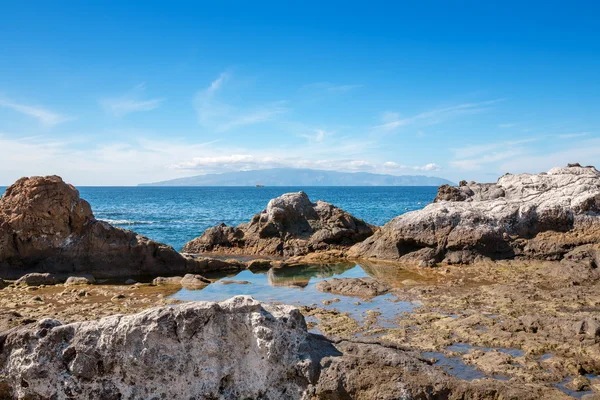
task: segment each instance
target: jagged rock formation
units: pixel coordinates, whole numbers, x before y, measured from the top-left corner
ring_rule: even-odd
[[[250,222],[234,227],[230,227],[223,224],[208,229],[199,237],[187,243],[181,251],[189,253],[198,253],[211,252],[231,254],[297,256],[322,251],[344,249],[372,235],[376,228],[340,209],[324,201],[311,202],[305,192],[285,194],[270,201],[266,209],[254,216]]]
[[[0,398],[38,399],[45,398],[61,399],[76,398],[103,399],[230,399],[234,398],[259,399],[326,399],[509,398],[531,399],[544,398],[543,388],[511,385],[501,381],[487,380],[471,383],[459,380],[430,365],[413,352],[393,345],[348,341],[332,342],[321,336],[308,333],[302,314],[292,306],[262,304],[249,297],[239,296],[221,303],[199,302],[169,307],[159,307],[133,315],[116,315],[97,320],[64,325],[54,319],[45,319],[27,326],[14,328],[0,334]]]
[[[186,258],[169,246],[151,240],[134,232],[113,227],[105,222],[96,220],[88,202],[80,198],[79,193],[72,185],[67,184],[58,176],[22,178],[8,188],[0,201],[0,278],[17,278],[28,272],[48,272],[58,274],[89,273],[98,278],[159,274],[171,274],[191,272],[201,272],[211,267],[209,261]],[[229,267],[227,263],[221,262],[221,267]]]
[[[462,183],[459,187],[441,186],[434,202],[423,209],[396,217],[365,241],[354,246],[349,252],[350,257],[412,262],[430,265],[437,263],[469,263],[482,258],[498,259],[517,258],[550,260],[569,259],[596,263],[600,254],[596,244],[600,242],[600,172],[593,167],[584,167],[574,164],[564,168],[555,168],[546,173],[534,174],[504,175],[494,184]]]

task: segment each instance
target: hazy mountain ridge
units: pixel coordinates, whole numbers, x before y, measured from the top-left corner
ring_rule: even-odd
[[[272,169],[232,172],[193,176],[152,183],[143,183],[138,186],[253,186],[257,185],[274,186],[439,186],[443,184],[455,184],[443,178],[420,175],[404,175],[400,176],[359,172],[353,173],[322,170],[283,168]]]

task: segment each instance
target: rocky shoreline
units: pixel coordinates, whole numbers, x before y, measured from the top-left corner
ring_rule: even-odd
[[[600,252],[600,171],[575,164],[543,174],[504,175],[494,185],[462,182],[459,187],[441,186],[433,203],[418,211],[403,214],[381,227],[372,226],[327,202],[312,202],[304,192],[287,194],[272,200],[263,211],[239,227],[215,226],[184,246],[181,254],[171,247],[95,219],[89,204],[80,198],[77,190],[57,176],[24,178],[9,187],[0,202],[0,398],[161,398],[420,399],[527,399],[600,398]],[[385,321],[375,307],[363,321],[330,305],[306,304],[300,307],[261,303],[246,296],[222,302],[182,302],[169,298],[183,288],[198,291],[219,281],[230,286],[250,283],[238,280],[215,278],[210,274],[266,273],[272,285],[278,285],[278,273],[299,265],[355,261],[370,277],[324,278],[315,289],[336,296],[353,297],[358,305],[386,296],[394,301],[409,301],[416,306]],[[292,284],[298,289],[307,285],[310,277]],[[316,329],[325,336],[312,334],[308,329]]]

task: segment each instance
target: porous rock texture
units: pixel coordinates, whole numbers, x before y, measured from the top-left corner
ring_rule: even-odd
[[[90,273],[96,278],[160,274],[173,274],[191,272],[201,272],[207,269],[209,261],[186,258],[169,246],[151,240],[132,231],[116,228],[105,222],[95,219],[89,203],[80,197],[77,190],[57,176],[21,178],[7,189],[0,201],[0,277],[14,279],[28,272],[45,272],[59,274]]]
[[[321,336],[308,333],[302,314],[293,306],[263,304],[247,296],[238,296],[220,303],[200,302],[151,309],[134,315],[116,315],[97,320],[63,325],[55,319],[46,319],[0,333],[0,398],[13,399],[188,399],[332,399],[494,399],[501,398],[530,399],[545,398],[538,388],[517,387],[493,380],[470,382],[461,381],[432,366],[414,352],[394,345],[375,342],[340,340],[333,342]]]
[[[301,399],[308,391],[318,396],[317,383],[323,358],[342,355],[328,340],[308,333],[301,313],[292,306],[262,304],[250,297],[239,296],[220,303],[201,302],[169,307],[160,307],[130,316],[116,315],[99,320],[62,325],[58,320],[46,319],[27,327],[16,328],[0,335],[0,397],[17,398],[44,398],[159,399],[163,398],[228,399],[232,398],[273,399]],[[394,361],[415,369],[428,367],[424,362],[405,354],[400,354]],[[328,383],[341,380],[340,371],[332,371],[328,376]],[[401,384],[393,383],[396,395]],[[335,386],[343,388],[344,381]]]
[[[600,228],[600,172],[593,167],[583,167],[578,164],[572,164],[564,168],[553,168],[547,173],[534,174],[504,175],[495,184],[461,183],[460,187],[441,186],[434,202],[423,209],[401,215],[393,219],[372,236],[352,247],[348,253],[351,258],[374,258],[393,261],[416,262],[422,265],[432,265],[436,263],[470,263],[479,259],[503,259],[520,258],[525,259],[586,261],[595,264],[599,258]]]
[[[372,235],[376,228],[355,217],[341,209],[323,201],[312,203],[305,192],[285,194],[270,201],[265,210],[254,216],[250,222],[233,227],[222,224],[208,229],[199,237],[187,243],[181,251],[189,253],[201,253],[210,252],[232,254],[292,256],[304,255],[315,252],[346,249]]]

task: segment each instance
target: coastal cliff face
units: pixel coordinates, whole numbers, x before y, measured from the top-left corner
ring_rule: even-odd
[[[434,202],[423,209],[396,217],[369,238],[350,249],[349,256],[356,258],[373,258],[394,261],[416,262],[422,265],[431,265],[435,263],[469,263],[479,259],[505,259],[518,258],[548,260],[573,259],[595,263],[599,255],[597,243],[600,243],[600,172],[593,167],[584,167],[574,164],[564,168],[554,168],[547,173],[536,174],[504,175],[494,184],[461,183],[459,187],[441,186]]]
[[[22,178],[8,188],[0,201],[0,278],[17,278],[28,272],[48,272],[61,274],[82,273],[91,273],[96,277],[112,277],[193,272],[204,270],[207,262],[186,258],[169,246],[151,240],[134,232],[113,227],[105,222],[96,220],[88,202],[80,198],[79,193],[72,185],[67,184],[58,176]]]
[[[254,216],[250,222],[234,227],[230,227],[223,224],[208,229],[199,237],[187,243],[183,248],[182,252],[195,253],[212,252],[230,254],[292,256],[299,256],[322,251],[345,249],[372,235],[377,228],[324,201],[311,202],[305,192],[285,194],[270,201],[265,210]]]

